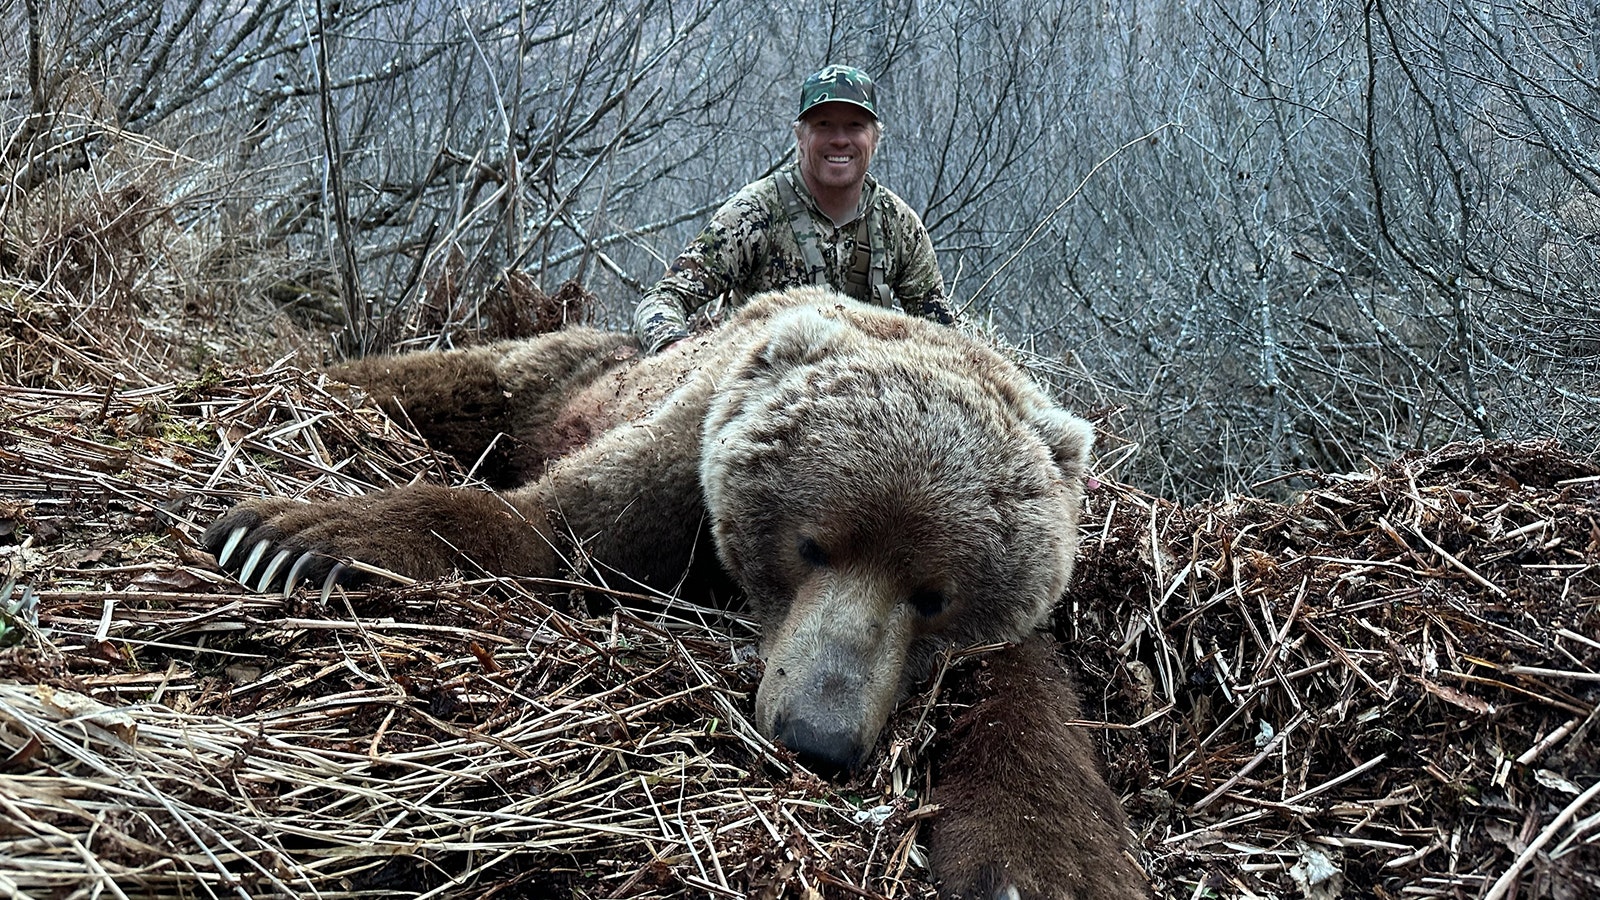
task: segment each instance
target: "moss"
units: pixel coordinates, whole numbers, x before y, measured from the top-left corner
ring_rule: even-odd
[[[197,377],[179,384],[175,400],[180,403],[199,401],[211,395],[226,382],[226,374],[221,366],[207,356],[209,351],[197,350],[195,355],[190,361],[194,368],[200,370]]]
[[[184,419],[169,419],[159,423],[159,436],[161,441],[193,447],[212,447],[216,445],[216,435],[207,430],[196,421]]]

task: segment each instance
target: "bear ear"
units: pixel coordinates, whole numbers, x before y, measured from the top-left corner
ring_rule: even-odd
[[[797,366],[814,362],[824,356],[835,339],[845,328],[841,322],[812,307],[800,307],[785,312],[772,322],[767,342],[756,351],[755,357],[760,367],[781,373]]]
[[[1034,417],[1034,426],[1050,450],[1065,479],[1072,480],[1082,479],[1086,472],[1090,454],[1095,438],[1093,427],[1090,423],[1064,410],[1052,407],[1043,410]]]

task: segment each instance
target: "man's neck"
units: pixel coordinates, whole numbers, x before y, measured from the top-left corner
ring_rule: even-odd
[[[845,224],[855,218],[865,186],[864,180],[848,188],[829,189],[817,185],[800,170],[801,179],[817,206],[836,226]]]

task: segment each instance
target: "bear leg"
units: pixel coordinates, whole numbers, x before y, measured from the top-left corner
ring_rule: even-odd
[[[566,436],[553,434],[554,424],[570,398],[608,372],[637,356],[630,336],[579,327],[531,339],[449,351],[429,351],[351,361],[329,370],[333,378],[361,387],[395,420],[410,423],[423,438],[495,489],[515,487],[538,478],[551,458],[571,444]]]
[[[939,754],[933,799],[942,809],[933,824],[930,855],[943,897],[970,900],[1141,900],[1149,896],[1148,884],[1133,857],[1125,818],[1118,799],[1105,783],[1088,730],[1063,724],[1081,715],[1074,683],[1055,658],[1052,641],[1037,637],[987,656],[982,677],[983,698],[956,722],[951,739]]]
[[[685,583],[725,585],[725,577],[717,577],[716,551],[709,537],[698,471],[701,408],[697,404],[671,403],[644,422],[611,430],[573,453],[554,462],[539,482],[505,495],[519,506],[547,510],[562,547],[568,548],[573,573],[591,572],[608,586],[631,591],[643,586],[669,594],[679,592]]]
[[[418,579],[440,577],[456,569],[497,574],[554,575],[559,561],[550,539],[551,530],[540,508],[519,508],[495,493],[418,484],[335,501],[304,503],[277,497],[240,503],[208,527],[200,543],[217,557],[220,566],[256,592],[282,589],[286,595],[303,581],[316,585],[355,584],[368,580],[359,563]]]

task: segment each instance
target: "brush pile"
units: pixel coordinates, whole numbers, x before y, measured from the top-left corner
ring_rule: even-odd
[[[1139,726],[1108,731],[1108,759],[1168,896],[1406,897],[1585,898],[1600,892],[1600,470],[1547,442],[1450,445],[1351,476],[1307,475],[1316,485],[1288,504],[1242,499],[1183,508],[1119,487],[1091,500],[1094,520],[1059,630],[1080,649],[1089,684],[1103,685],[1107,719]]]
[[[926,750],[959,703],[936,687],[904,704],[871,770],[846,785],[816,780],[756,733],[745,717],[759,672],[749,622],[684,598],[644,597],[613,587],[499,578],[404,585],[328,597],[252,595],[216,572],[194,538],[233,499],[267,493],[315,499],[422,478],[459,485],[465,474],[373,407],[290,361],[184,370],[179,325],[90,328],[68,300],[8,282],[0,287],[0,893],[22,897],[932,897],[917,842],[928,808]],[[1600,467],[1545,442],[1448,446],[1350,476],[1306,475],[1311,487],[1289,504],[1247,498],[1179,508],[1102,475],[1090,498],[1078,578],[1054,626],[1073,656],[1115,788],[1123,794],[1161,897],[1600,897]]]

